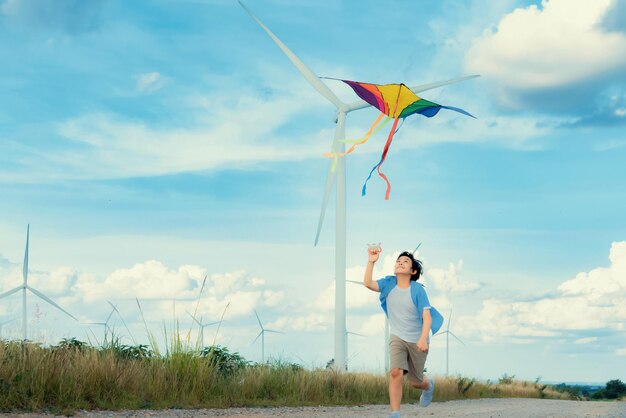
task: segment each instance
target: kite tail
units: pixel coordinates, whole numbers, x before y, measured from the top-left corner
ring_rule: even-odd
[[[347,151],[342,153],[336,152],[322,154],[326,157],[335,157],[340,156],[342,157],[353,152],[355,148],[359,145],[363,144],[368,141],[371,135],[376,132],[381,128],[387,123],[389,119],[382,124],[375,130],[376,127],[385,115],[385,114],[381,113],[371,126],[365,135],[362,139],[354,140],[344,140],[341,142],[355,142]]]
[[[441,108],[442,108],[455,111],[462,114],[469,116],[476,119],[477,118],[468,112],[460,108],[449,106],[443,106],[442,104]]]
[[[367,183],[370,179],[374,171],[377,170],[380,177],[386,182],[387,186],[385,200],[388,200],[390,194],[391,186],[389,181],[385,174],[380,171],[381,164],[385,161],[390,145],[395,134],[400,128],[396,129],[399,119],[396,118],[391,129],[380,160],[379,163],[374,166],[370,172],[368,177],[365,182],[362,189],[362,196],[365,196],[366,192],[366,187]]]

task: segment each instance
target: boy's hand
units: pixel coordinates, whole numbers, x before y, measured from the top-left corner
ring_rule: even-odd
[[[428,351],[428,343],[424,340],[420,339],[416,344],[419,352],[424,352]]]
[[[371,262],[375,262],[379,259],[379,255],[382,251],[382,247],[375,245],[369,245],[368,248],[368,261]]]

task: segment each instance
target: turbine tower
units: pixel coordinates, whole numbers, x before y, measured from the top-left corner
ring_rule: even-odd
[[[259,337],[261,337],[262,351],[262,362],[260,363],[265,363],[264,358],[264,338],[265,332],[277,333],[284,334],[283,332],[279,331],[272,330],[264,328],[264,327],[255,309],[254,311],[255,315],[259,324],[261,331],[257,336],[252,343],[253,344],[257,341]]]
[[[336,280],[335,295],[335,330],[334,334],[335,342],[334,346],[335,370],[341,371],[345,369],[346,321],[345,298],[346,242],[346,170],[344,157],[338,157],[336,165],[333,161],[329,161],[325,187],[315,241],[315,246],[318,243],[328,201],[336,176],[336,190],[335,273]],[[343,103],[328,86],[309,68],[258,18],[239,0],[239,4],[261,27],[287,57],[311,86],[335,106],[337,111],[335,121],[336,126],[333,142],[331,148],[332,153],[345,153],[345,143],[340,141],[345,138],[345,124],[347,113],[371,106],[361,99],[350,104]],[[420,92],[478,77],[477,74],[460,78],[416,86],[410,88],[415,94]]]
[[[76,318],[38,290],[28,285],[28,273],[29,251],[29,224],[27,227],[27,236],[25,253],[23,265],[23,282],[21,285],[1,294],[0,295],[0,299],[4,298],[22,290],[22,326],[23,340],[28,340],[27,329],[27,290],[31,292],[36,296],[50,304],[66,314],[76,321],[78,321]]]
[[[465,345],[450,329],[452,312],[451,310],[447,324],[446,330],[435,335],[436,336],[446,334],[446,375],[450,374],[449,373],[449,336],[451,335],[458,340],[461,344]]]

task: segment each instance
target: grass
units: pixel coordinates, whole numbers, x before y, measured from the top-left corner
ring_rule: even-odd
[[[123,346],[116,340],[101,348],[95,348],[74,339],[69,339],[51,347],[20,341],[5,341],[0,344],[0,411],[44,411],[69,413],[78,409],[124,409],[199,408],[245,406],[279,406],[387,404],[387,380],[385,376],[362,373],[340,373],[324,369],[307,370],[296,364],[278,361],[262,365],[250,363],[236,353],[231,353],[224,347],[210,347],[200,351],[185,348],[185,344],[173,345],[166,355],[159,355],[146,346]],[[547,386],[533,383],[514,381],[504,384],[483,383],[463,377],[438,377],[434,401],[493,397],[568,398],[566,394],[560,393]],[[405,385],[403,402],[416,402],[420,392]]]

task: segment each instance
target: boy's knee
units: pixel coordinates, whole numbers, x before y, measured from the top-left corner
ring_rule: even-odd
[[[391,378],[397,379],[398,378],[403,376],[403,370],[398,368],[393,368],[390,373]]]

